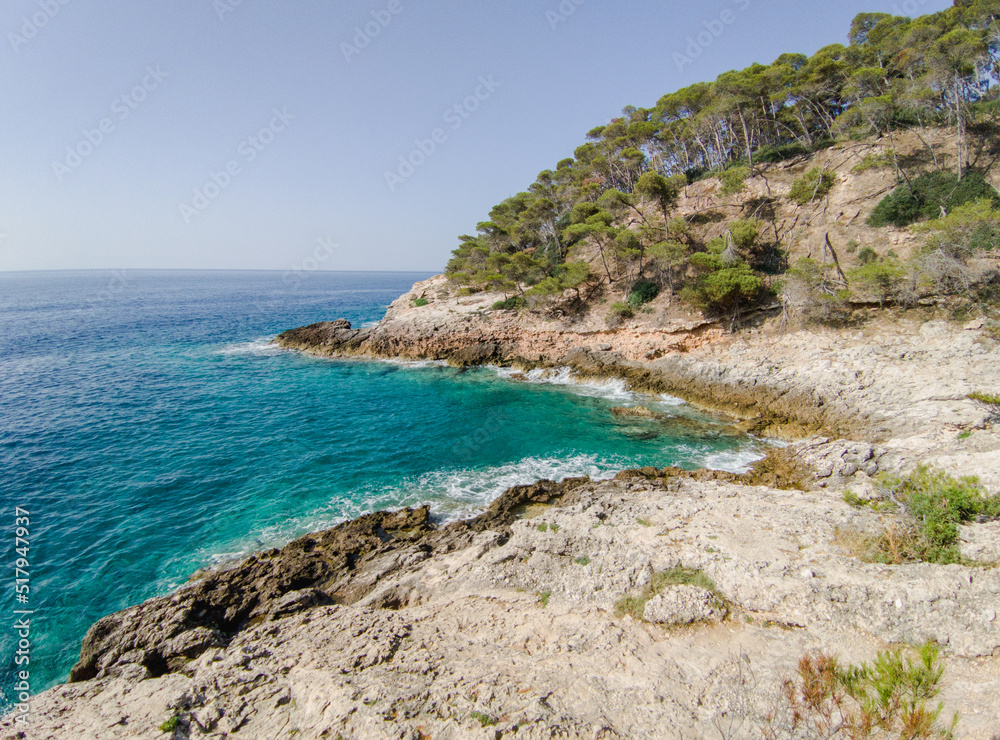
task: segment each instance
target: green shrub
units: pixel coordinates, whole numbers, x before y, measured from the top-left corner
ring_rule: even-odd
[[[978,479],[973,477],[954,478],[943,471],[920,465],[915,472],[905,478],[883,477],[881,482],[905,508],[917,532],[905,559],[948,564],[962,561],[958,546],[958,526],[980,517],[988,519],[1000,518],[1000,496],[987,496]]]
[[[755,160],[762,163],[778,163],[810,152],[809,148],[797,142],[773,146],[764,146],[755,153]]]
[[[871,664],[842,666],[837,659],[825,653],[807,654],[800,659],[796,678],[784,681],[781,702],[766,715],[763,736],[768,740],[791,737],[827,737],[842,736],[859,739],[896,738],[910,740],[953,739],[959,719],[955,714],[947,730],[938,725],[944,705],[931,706],[929,702],[938,696],[944,670],[939,661],[939,649],[932,643],[926,643],[917,653],[916,659],[898,649],[879,652]]]
[[[874,169],[880,169],[889,167],[893,165],[892,155],[888,153],[867,154],[859,164],[855,165],[852,169],[852,173],[859,174]]]
[[[943,207],[948,213],[958,207],[976,200],[987,199],[995,208],[1000,206],[1000,194],[977,172],[970,172],[959,181],[956,174],[938,171],[913,179],[910,184],[902,183],[878,204],[866,222],[872,227],[896,226],[901,228],[924,218],[938,218]]]
[[[948,215],[914,227],[915,232],[930,234],[924,252],[936,251],[949,257],[964,260],[982,251],[990,252],[1000,249],[1000,210],[988,199],[979,199],[954,208]]]
[[[814,200],[820,200],[829,193],[836,181],[836,173],[828,169],[817,168],[811,170],[802,177],[795,180],[789,193],[790,199],[802,206]]]
[[[906,277],[908,273],[906,267],[897,259],[889,257],[885,259],[870,259],[867,255],[859,254],[859,258],[863,260],[861,265],[848,273],[849,281],[860,289],[862,293],[877,300],[881,306],[888,302],[898,301],[904,297],[903,292]]]
[[[729,168],[723,172],[720,176],[721,183],[720,194],[727,196],[735,195],[743,191],[746,186],[746,181],[750,175],[750,171],[749,167],[741,165],[737,165]]]
[[[874,262],[878,261],[878,253],[871,247],[866,246],[861,248],[858,254],[858,260],[862,266]]]
[[[628,303],[631,308],[636,309],[643,305],[652,301],[659,295],[660,289],[657,284],[645,279],[639,279],[632,287],[628,297]]]
[[[681,295],[686,301],[711,314],[728,314],[758,302],[769,293],[763,279],[746,264],[738,264],[731,267],[723,267],[703,275],[692,285],[686,286]],[[695,257],[700,256],[696,253],[692,258],[692,263],[696,263]]]
[[[413,301],[413,307],[423,307],[429,305],[429,300],[423,297],[420,297]]]
[[[634,312],[633,308],[629,303],[621,302],[616,302],[611,306],[610,318],[627,319],[634,317]]]
[[[574,563],[581,566],[585,566],[589,565],[591,561],[589,556],[584,556],[574,559]]]
[[[489,715],[476,711],[470,712],[470,718],[478,721],[481,727],[495,726],[497,724],[497,720]]]
[[[525,305],[525,299],[519,296],[513,296],[505,300],[494,303],[492,307],[493,310],[517,310]]]
[[[968,395],[969,400],[977,401],[989,405],[996,406],[1000,406],[1000,395],[994,394],[988,394],[981,392],[974,392]]]

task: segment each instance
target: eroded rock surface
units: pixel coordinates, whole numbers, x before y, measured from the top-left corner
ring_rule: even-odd
[[[756,682],[740,737],[759,737],[755,720],[778,695],[780,683],[805,651],[827,645],[848,661],[867,659],[881,646],[935,639],[943,645],[947,666],[943,701],[963,714],[962,737],[991,739],[1000,717],[994,697],[1000,689],[1000,571],[927,565],[884,566],[861,563],[834,544],[837,527],[876,527],[882,514],[849,506],[826,489],[784,491],[704,475],[624,475],[607,482],[574,481],[562,489],[547,483],[532,496],[521,489],[498,512],[535,497],[551,504],[529,506],[530,518],[489,521],[429,531],[388,552],[376,545],[361,559],[391,561],[394,567],[358,565],[361,597],[350,604],[314,604],[270,615],[155,678],[133,663],[118,663],[95,678],[54,689],[37,698],[36,738],[156,738],[159,725],[177,715],[175,737],[250,738],[584,737],[649,738],[712,736],[713,721],[732,710],[734,661],[749,660]],[[672,587],[646,604],[646,621],[614,616],[618,600],[641,593],[656,572],[678,567],[701,570],[715,582],[731,613],[726,614],[713,594],[693,586]],[[159,619],[169,599],[135,614],[136,620]],[[421,511],[404,515],[422,527]]]
[[[882,327],[877,335],[809,332],[708,342],[711,327],[679,327],[677,335],[639,328],[621,334],[518,327],[482,317],[479,311],[411,315],[406,296],[377,328],[355,330],[344,322],[315,325],[284,335],[283,344],[323,355],[438,357],[462,364],[501,361],[573,366],[581,376],[622,375],[637,388],[679,395],[746,419],[746,428],[776,433],[824,432],[776,451],[749,475],[641,469],[599,483],[581,479],[513,488],[477,519],[439,526],[425,509],[371,515],[198,578],[176,593],[100,620],[88,634],[72,682],[36,697],[31,739],[170,737],[158,728],[171,719],[173,738],[571,738],[699,738],[715,736],[723,719],[731,737],[760,737],[757,721],[778,699],[781,684],[807,650],[825,649],[856,663],[893,644],[938,641],[946,664],[942,702],[962,715],[959,737],[993,739],[1000,724],[1000,569],[962,566],[865,564],[841,544],[840,531],[879,531],[894,515],[844,503],[845,491],[860,500],[879,498],[874,476],[930,463],[957,475],[979,475],[990,492],[1000,492],[1000,443],[991,409],[966,397],[971,392],[1000,390],[1000,350],[983,332],[940,325]],[[679,567],[701,571],[717,585],[718,593],[674,586],[647,600],[643,621],[617,615],[620,600],[643,594],[658,572]],[[1000,556],[998,525],[986,521],[961,527],[962,553],[988,562]],[[658,343],[664,351],[645,361],[635,347]],[[17,737],[9,719],[0,721],[3,738]],[[753,690],[736,689],[749,670]]]

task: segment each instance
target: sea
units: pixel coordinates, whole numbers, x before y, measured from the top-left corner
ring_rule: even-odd
[[[27,670],[32,694],[66,680],[87,628],[100,617],[181,587],[197,569],[214,567],[372,511],[427,504],[440,522],[476,514],[511,485],[575,476],[611,477],[625,468],[672,465],[742,471],[766,452],[766,445],[669,396],[646,397],[629,391],[621,381],[579,383],[565,370],[521,374],[502,368],[457,369],[441,363],[320,359],[278,349],[271,341],[283,330],[342,317],[361,327],[380,320],[390,302],[430,274],[316,272],[302,275],[262,272],[95,271],[0,273],[0,596],[0,712],[16,701],[17,671]],[[663,413],[661,419],[613,415],[612,408],[641,405]],[[30,622],[26,639],[13,625]]]

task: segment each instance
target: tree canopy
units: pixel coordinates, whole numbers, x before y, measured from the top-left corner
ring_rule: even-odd
[[[686,273],[694,276],[700,302],[721,308],[741,305],[760,293],[752,260],[724,264],[704,273],[713,255],[689,241],[671,213],[684,186],[708,173],[726,174],[724,195],[736,195],[761,162],[773,162],[822,149],[839,137],[889,136],[902,128],[933,125],[954,127],[960,145],[956,178],[961,181],[967,169],[966,131],[973,105],[993,97],[1000,72],[1000,0],[955,0],[953,8],[912,19],[884,13],[862,13],[853,20],[845,44],[830,44],[810,56],[787,52],[772,62],[723,73],[714,81],[697,83],[668,94],[648,108],[626,107],[620,116],[587,132],[586,141],[552,170],[544,170],[528,188],[495,206],[473,235],[462,236],[447,271],[454,281],[472,290],[491,289],[520,293],[542,283],[541,294],[561,283],[575,245],[585,241],[597,256],[599,278],[627,290],[649,270],[673,293],[675,280]],[[833,183],[829,172],[811,171],[795,197],[801,204],[823,196]]]

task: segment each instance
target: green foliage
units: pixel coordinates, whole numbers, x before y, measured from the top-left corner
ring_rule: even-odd
[[[878,301],[881,306],[888,302],[898,301],[904,297],[903,290],[908,272],[906,266],[894,257],[868,259],[866,254],[863,264],[847,273],[851,285],[857,287],[861,293]]]
[[[836,173],[828,169],[814,168],[802,177],[795,180],[789,193],[789,198],[801,206],[803,206],[812,201],[821,199],[829,193],[836,181]]]
[[[1000,395],[996,394],[988,394],[981,392],[974,392],[968,395],[969,399],[993,406],[1000,406]]]
[[[629,319],[634,317],[634,312],[633,308],[629,303],[623,302],[615,302],[611,307],[609,316],[614,319]]]
[[[588,556],[582,556],[574,559],[574,563],[581,566],[586,566],[590,564],[591,560]]]
[[[724,196],[730,196],[735,195],[743,191],[746,187],[746,181],[750,176],[750,170],[748,166],[736,165],[722,172],[720,176],[721,183],[720,194]]]
[[[944,705],[931,706],[930,702],[940,694],[943,673],[938,646],[927,642],[914,655],[899,648],[878,653],[872,663],[842,666],[837,659],[824,653],[808,654],[801,658],[796,677],[783,682],[783,703],[767,715],[763,736],[768,740],[789,737],[832,737],[841,735],[857,740],[893,739],[908,740],[952,739],[959,718],[955,715],[947,729],[939,725]]]
[[[547,607],[549,603],[552,594],[551,590],[547,590],[538,594],[539,602],[543,608]]]
[[[942,208],[947,212],[977,200],[986,200],[995,208],[1000,208],[1000,194],[977,172],[970,172],[960,180],[952,173],[937,171],[914,179],[909,183],[902,183],[878,204],[867,221],[869,225],[875,227],[894,226],[903,227],[922,219],[940,217]]]
[[[873,169],[884,169],[893,165],[893,161],[891,153],[882,152],[873,154],[866,155],[859,163],[852,168],[852,173],[856,174],[860,174]]]
[[[729,230],[735,247],[741,255],[746,255],[753,252],[762,229],[762,223],[756,219],[735,220],[729,224]]]
[[[519,296],[513,296],[504,300],[495,302],[492,307],[493,310],[517,310],[525,305],[525,299]]]
[[[701,276],[694,285],[686,287],[682,294],[684,298],[697,307],[711,314],[721,315],[736,312],[757,302],[769,293],[763,281],[747,264],[739,264],[731,267],[721,266]],[[701,255],[697,254],[692,256],[692,264],[706,264],[708,260],[694,260]]]
[[[666,587],[676,585],[689,585],[698,587],[717,594],[716,584],[700,570],[678,566],[668,570],[655,573],[652,582],[651,587],[654,594],[662,592]]]
[[[776,146],[768,145],[762,148],[755,153],[755,161],[763,163],[777,163],[809,153],[810,149],[798,142],[793,142],[785,144],[780,144]]]
[[[632,287],[628,296],[628,302],[629,306],[635,309],[655,299],[659,294],[660,290],[658,285],[646,279],[639,279]]]
[[[991,252],[1000,249],[1000,210],[997,203],[990,199],[978,199],[957,207],[944,217],[914,227],[915,232],[929,234],[925,252],[937,251],[952,258],[966,259],[981,251]]]
[[[429,305],[429,300],[423,297],[420,297],[413,301],[413,307],[423,307]]]
[[[943,471],[920,465],[915,472],[904,478],[886,476],[879,481],[905,509],[912,522],[914,535],[898,559],[905,560],[917,560],[945,564],[962,561],[958,546],[958,526],[980,517],[991,519],[1000,518],[1000,496],[987,496],[978,479],[973,477],[954,478]]]
[[[689,585],[702,588],[714,594],[719,605],[724,602],[714,582],[700,570],[678,566],[672,569],[655,572],[652,579],[640,596],[625,596],[616,603],[616,615],[621,617],[627,614],[636,619],[642,619],[647,601],[661,593],[670,586]]]
[[[858,260],[862,266],[878,261],[879,257],[878,253],[871,247],[866,246],[861,248],[858,254]]]
[[[624,597],[616,602],[615,614],[620,618],[629,615],[634,619],[639,620],[643,619],[644,610],[648,599],[640,597]]]
[[[857,139],[876,134],[884,151],[871,150],[854,168],[857,173],[898,163],[895,132],[910,126],[951,126],[959,149],[957,173],[933,172],[903,182],[874,211],[871,223],[904,225],[953,213],[964,204],[983,198],[1000,211],[1000,197],[977,172],[965,173],[963,164],[973,160],[968,139],[988,132],[983,117],[999,98],[994,83],[1000,64],[996,8],[985,0],[962,1],[942,11],[914,19],[866,12],[853,22],[849,45],[833,43],[811,55],[783,54],[770,64],[756,64],[668,93],[646,109],[628,105],[619,116],[590,130],[581,146],[551,169],[543,170],[528,187],[497,204],[471,235],[462,236],[446,271],[453,285],[472,292],[497,291],[526,297],[528,305],[576,289],[576,304],[583,300],[589,272],[572,276],[572,260],[592,262],[594,289],[600,282],[617,291],[644,276],[708,312],[734,314],[771,294],[762,276],[786,269],[781,249],[758,238],[750,248],[741,247],[737,227],[723,249],[702,251],[696,237],[677,227],[671,214],[687,184],[707,176],[719,176],[724,197],[742,194],[756,164],[782,161],[830,146],[846,134]],[[974,282],[949,253],[998,247],[997,229],[981,218],[975,226],[944,224],[932,250],[909,266],[908,283],[895,274],[897,265],[870,257],[861,261],[876,266],[859,276],[859,289],[894,300],[913,295],[917,285],[963,291],[971,299],[1000,301],[1000,281]],[[805,204],[828,195],[833,182],[831,171],[816,167],[794,184],[793,200]],[[816,305],[840,306],[842,298],[824,284]],[[722,220],[721,214],[691,215],[691,226]]]
[[[179,715],[175,714],[159,726],[159,730],[164,733],[170,733],[179,727],[180,720]]]
[[[470,712],[470,718],[478,721],[481,727],[495,726],[497,724],[497,720],[489,715],[476,711]]]

